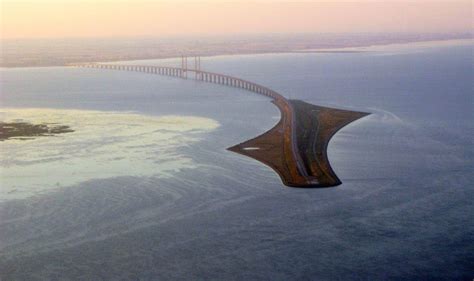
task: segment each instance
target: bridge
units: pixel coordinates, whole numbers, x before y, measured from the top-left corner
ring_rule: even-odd
[[[74,66],[91,68],[106,69],[128,71],[140,72],[181,78],[188,79],[188,73],[193,73],[195,76],[195,80],[239,88],[245,90],[269,97],[275,100],[279,99],[286,100],[282,95],[268,88],[258,84],[238,78],[227,75],[199,70],[200,69],[193,69],[173,67],[163,66],[137,65],[106,64],[99,63],[90,63],[86,64],[75,64]]]
[[[286,99],[284,96],[269,88],[250,81],[223,74],[210,72],[201,70],[200,57],[195,57],[195,67],[190,69],[187,65],[187,57],[182,57],[181,67],[95,63],[76,64],[72,66],[80,67],[139,72],[188,79],[190,73],[195,80],[237,88],[255,93],[272,99],[273,103],[279,108],[281,115],[280,121],[272,129],[257,137],[229,148],[228,150],[251,157],[269,166],[278,173],[283,183],[288,186],[297,187],[326,187],[338,185],[341,183],[330,166],[327,156],[327,145],[331,137],[341,128],[347,124],[366,115],[365,113],[326,108]],[[329,119],[327,123],[317,122],[317,128],[307,128],[303,125],[309,120],[321,118]],[[314,112],[319,112],[321,116],[309,116]],[[330,114],[335,114],[336,118],[332,118]],[[316,147],[320,151],[315,151]]]

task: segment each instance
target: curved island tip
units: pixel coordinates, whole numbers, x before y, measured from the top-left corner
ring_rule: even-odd
[[[262,135],[229,148],[229,150],[255,159],[267,165],[277,172],[284,184],[292,187],[309,188],[332,187],[342,183],[331,167],[327,154],[328,143],[334,134],[343,127],[352,122],[369,114],[369,113],[344,110],[318,106],[298,100],[288,100],[291,108],[284,107],[275,102],[281,112],[281,118],[278,124]]]

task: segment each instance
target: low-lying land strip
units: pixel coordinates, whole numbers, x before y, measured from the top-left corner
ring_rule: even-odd
[[[204,56],[299,52],[341,52],[340,48],[369,47],[369,46],[439,40],[468,39],[472,38],[471,32],[450,32],[443,34],[439,33],[433,34],[400,33],[326,34],[317,33],[313,34],[292,34],[248,35],[208,36],[173,38],[97,38],[19,39],[6,39],[0,40],[0,45],[3,49],[0,53],[0,67],[62,66],[75,63],[83,63],[93,61],[110,62],[117,61],[174,58],[181,56],[184,49],[189,54]]]

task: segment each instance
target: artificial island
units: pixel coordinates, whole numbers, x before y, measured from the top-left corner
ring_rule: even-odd
[[[228,148],[230,151],[253,158],[269,166],[278,174],[285,185],[293,187],[311,188],[318,187],[329,187],[341,184],[341,182],[331,167],[327,155],[328,144],[333,135],[340,129],[350,123],[369,114],[369,113],[344,110],[318,106],[298,100],[291,100],[276,92],[264,86],[245,80],[227,75],[200,70],[200,57],[194,57],[194,68],[188,68],[187,57],[182,57],[181,67],[92,63],[76,64],[72,66],[139,72],[177,77],[187,79],[189,74],[193,75],[196,80],[238,88],[271,98],[280,111],[281,117],[278,123],[270,130],[255,138]]]

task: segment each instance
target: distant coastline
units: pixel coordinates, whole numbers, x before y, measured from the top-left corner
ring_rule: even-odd
[[[472,40],[472,33],[456,33],[452,34],[310,34],[288,35],[254,35],[235,37],[224,36],[220,37],[160,38],[122,38],[102,39],[98,38],[72,39],[33,39],[3,40],[0,64],[1,68],[63,66],[76,63],[97,62],[95,61],[106,62],[176,58],[184,54],[206,56],[282,53],[350,53],[371,51],[376,47],[425,42],[435,42],[459,40]]]

